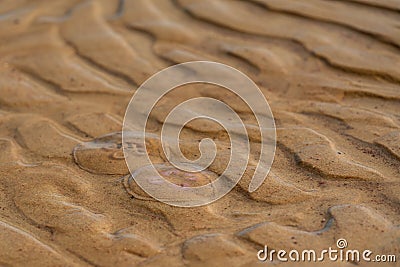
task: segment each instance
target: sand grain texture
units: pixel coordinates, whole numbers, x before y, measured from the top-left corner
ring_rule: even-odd
[[[370,249],[376,254],[395,254],[400,256],[400,0],[299,1],[277,0],[165,0],[112,0],[73,1],[17,0],[0,2],[0,266],[255,266],[259,264],[256,253],[266,244],[275,249],[324,249],[333,246],[338,238],[345,238],[352,249]],[[260,149],[260,139],[254,118],[242,101],[222,88],[186,86],[164,98],[151,115],[147,129],[157,135],[168,111],[175,105],[191,97],[208,96],[223,100],[240,114],[250,134],[251,150],[249,165],[243,178],[229,194],[215,203],[200,208],[176,208],[157,202],[140,189],[130,177],[123,157],[121,131],[124,112],[131,97],[139,85],[157,71],[174,64],[193,60],[212,60],[230,65],[249,75],[259,86],[270,104],[277,126],[277,149],[272,169],[264,183],[255,193],[247,192]],[[182,132],[182,151],[189,159],[198,157],[198,140],[207,137],[216,139],[220,155],[208,170],[219,175],[227,165],[229,139],[221,127],[199,121],[189,124]],[[150,156],[156,164],[165,164],[165,157],[155,136],[149,142]],[[178,183],[186,173],[170,179]],[[326,266],[351,266],[343,262]],[[388,262],[385,266],[397,266]]]

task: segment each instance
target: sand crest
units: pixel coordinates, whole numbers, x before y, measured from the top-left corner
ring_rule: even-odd
[[[397,0],[310,1],[268,0],[231,1],[215,0],[38,1],[17,0],[0,2],[0,266],[258,266],[257,252],[266,245],[275,249],[323,249],[336,246],[336,239],[345,238],[352,249],[370,249],[376,254],[395,254],[400,258],[400,6]],[[149,132],[158,135],[167,112],[175,105],[191,97],[208,96],[224,101],[236,111],[246,124],[251,143],[249,163],[243,178],[229,194],[210,205],[196,208],[177,208],[155,201],[138,187],[131,178],[123,157],[121,131],[124,112],[131,97],[141,83],[159,70],[174,64],[194,60],[208,60],[221,62],[237,68],[255,81],[271,105],[277,129],[277,148],[271,172],[258,190],[251,193],[247,191],[260,151],[260,136],[248,107],[234,95],[219,87],[184,86],[168,95],[158,103],[147,125]],[[193,159],[198,156],[198,141],[208,136],[216,141],[219,154],[209,169],[198,176],[171,171],[157,138],[150,140],[148,146],[152,160],[179,186],[196,186],[223,172],[230,154],[227,135],[220,126],[197,121],[190,124],[181,132],[183,155]],[[140,154],[143,148],[133,143]],[[342,261],[341,266],[354,266]],[[326,266],[338,266],[330,261]]]

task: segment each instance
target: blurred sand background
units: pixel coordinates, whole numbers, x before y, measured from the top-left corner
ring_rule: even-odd
[[[222,1],[180,0],[150,1],[145,0],[117,1],[106,0],[88,1],[2,0],[0,4],[0,266],[255,266],[259,264],[256,253],[266,244],[273,249],[323,249],[334,247],[337,238],[345,238],[351,249],[370,249],[376,254],[400,254],[400,0],[363,0],[341,1],[305,0],[297,1],[277,0]],[[175,208],[153,200],[138,188],[129,177],[121,149],[121,126],[126,106],[137,87],[154,73],[170,65],[193,60],[212,60],[230,65],[246,73],[259,85],[269,102],[277,124],[277,150],[272,170],[262,186],[254,194],[246,191],[257,157],[257,134],[251,135],[252,153],[247,173],[231,193],[211,205],[197,208]],[[229,103],[251,127],[253,121],[244,104],[224,90],[192,86],[176,92],[162,100],[149,123],[149,131],[159,132],[166,111],[181,100],[195,96],[211,96]],[[226,137],[221,129],[195,125],[186,129],[182,136],[187,157],[196,157],[197,139],[209,136],[220,142],[222,154],[227,152]],[[163,162],[164,158],[156,144],[151,144],[150,151],[156,161]],[[220,173],[225,157],[209,171]],[[349,263],[326,263],[332,266],[354,266]]]

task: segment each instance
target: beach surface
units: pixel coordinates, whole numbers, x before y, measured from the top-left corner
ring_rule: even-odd
[[[127,1],[7,0],[0,3],[0,266],[270,266],[271,262],[261,263],[256,253],[265,246],[278,251],[337,248],[337,239],[346,239],[348,249],[371,250],[374,254],[394,254],[400,257],[400,1],[386,0],[319,1],[260,0],[238,1],[206,0]],[[218,86],[190,85],[175,89],[158,103],[148,120],[147,130],[158,136],[168,111],[179,103],[193,97],[208,96],[224,101],[238,113],[250,131],[251,148],[246,173],[230,193],[209,205],[193,208],[174,207],[155,200],[141,190],[130,176],[123,156],[121,134],[125,110],[136,89],[153,74],[171,65],[194,60],[206,60],[224,63],[244,72],[259,86],[270,106],[275,119],[277,137],[275,158],[270,172],[258,190],[250,193],[248,188],[260,151],[259,131],[250,110],[239,97]],[[178,185],[187,178],[195,181],[187,186],[204,185],[222,173],[230,156],[227,134],[218,124],[188,123],[180,135],[185,156],[192,159],[198,158],[198,141],[207,137],[214,138],[220,154],[208,170],[189,178],[167,170],[166,158],[156,137],[146,148],[154,163],[161,165],[170,180]],[[349,262],[333,262],[325,259],[326,266],[355,266]],[[310,266],[309,262],[289,263],[274,261],[277,265]],[[383,266],[399,266],[393,262]]]

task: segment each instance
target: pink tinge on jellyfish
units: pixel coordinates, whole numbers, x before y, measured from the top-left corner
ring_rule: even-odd
[[[163,176],[179,175],[179,170],[175,169],[171,170],[162,171],[159,173]]]
[[[150,184],[157,185],[161,185],[166,182],[165,181],[164,178],[162,178],[158,176],[151,176],[153,177],[149,177],[147,180]],[[182,187],[183,189],[191,187],[191,185],[187,183],[182,183],[178,185],[177,184],[173,184],[178,187]],[[171,174],[170,171],[169,173]],[[174,172],[177,173],[179,172]]]
[[[216,174],[209,171],[191,172],[184,171],[170,165],[160,164],[155,166],[158,171],[163,178],[176,185],[182,187],[196,187],[208,184],[217,178]]]
[[[164,163],[160,164],[148,165],[139,168],[132,173],[132,175],[127,175],[124,180],[124,185],[128,193],[138,199],[151,199],[148,194],[146,194],[140,186],[138,182],[142,181],[146,181],[148,185],[156,187],[162,191],[167,181],[171,183],[180,190],[184,191],[189,190],[194,187],[199,187],[211,183],[218,178],[218,175],[213,172],[206,170],[194,173],[180,170],[176,168],[168,163]],[[153,170],[155,169],[160,175],[154,175]]]
[[[151,177],[150,177],[147,179],[149,183],[154,184],[162,184],[165,182],[162,180],[163,179],[157,176],[153,176]]]
[[[188,173],[187,175],[187,179],[191,181],[196,181],[197,179],[196,175],[192,173]]]
[[[198,172],[189,172],[181,170],[173,166],[168,163],[163,163],[161,164],[147,165],[136,170],[132,175],[133,180],[143,180],[153,185],[161,185],[166,182],[169,182],[181,188],[189,188],[198,187],[209,184],[218,178],[218,175],[210,171],[205,170]],[[152,170],[156,169],[160,176],[155,176]]]

